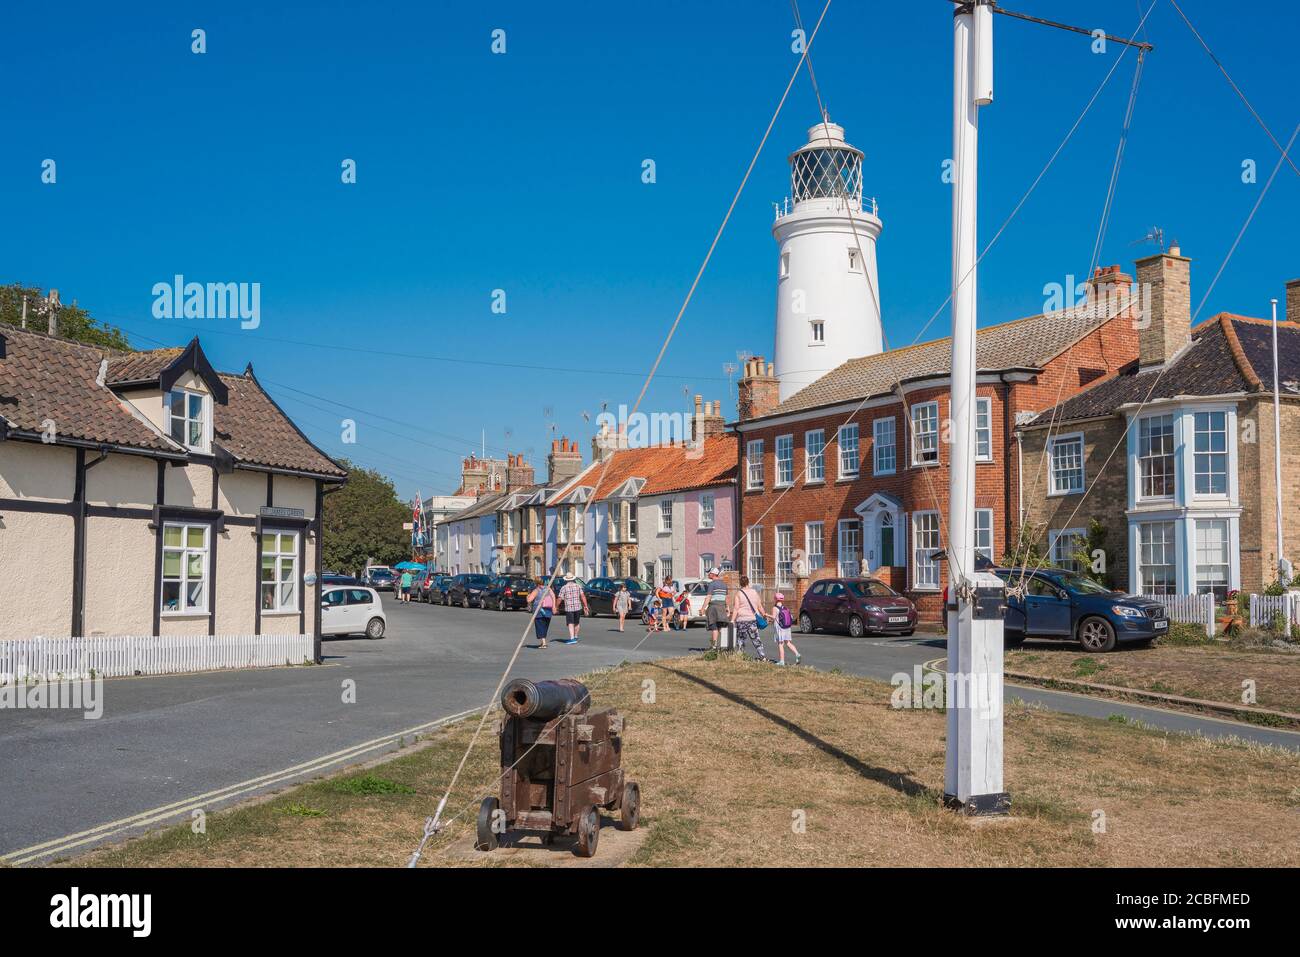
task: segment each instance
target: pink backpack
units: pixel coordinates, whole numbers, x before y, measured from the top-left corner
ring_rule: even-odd
[[[778,626],[785,629],[791,628],[793,624],[793,614],[787,606],[783,605],[778,608],[777,615]]]

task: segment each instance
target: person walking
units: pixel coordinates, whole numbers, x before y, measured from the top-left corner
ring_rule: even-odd
[[[619,624],[618,629],[620,633],[624,632],[624,625],[626,616],[630,611],[632,606],[631,595],[627,587],[626,582],[621,582],[613,601],[613,609],[618,616],[618,620]]]
[[[765,628],[767,616],[763,607],[761,596],[756,589],[750,587],[750,579],[743,575],[739,577],[740,590],[730,598],[730,616],[736,627],[737,633],[737,649],[742,650],[746,640],[751,642],[755,650],[755,658],[760,661],[767,661],[760,634],[760,618]]]
[[[546,649],[549,626],[554,613],[556,598],[555,594],[549,582],[542,582],[535,585],[528,595],[527,599],[530,609],[535,612],[534,621],[535,634],[539,642],[539,649]]]
[[[671,577],[666,577],[657,593],[662,609],[662,630],[667,631],[672,627],[675,613],[675,591]]]
[[[728,624],[728,588],[725,581],[721,578],[721,570],[717,567],[712,567],[707,574],[708,581],[705,598],[705,620],[710,633],[711,650],[719,650],[719,634],[721,627]]]
[[[565,584],[560,588],[559,599],[564,611],[569,634],[568,643],[576,643],[579,639],[580,622],[584,614],[590,614],[588,602],[584,589],[577,582],[573,573],[567,573],[564,577]]]
[[[399,600],[403,603],[408,603],[410,598],[410,589],[413,579],[409,570],[402,572],[400,580],[400,596]]]
[[[775,606],[774,613],[776,628],[776,638],[779,660],[775,663],[784,667],[787,644],[795,656],[794,664],[798,665],[801,661],[801,656],[792,640],[792,629],[794,621],[792,612],[784,603],[785,596],[780,591],[774,595]]]

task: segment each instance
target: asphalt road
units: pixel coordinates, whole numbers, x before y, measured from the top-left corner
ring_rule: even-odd
[[[324,666],[153,678],[110,679],[104,683],[104,715],[88,721],[77,711],[0,709],[0,856],[16,865],[63,857],[164,824],[187,820],[195,807],[206,811],[393,750],[398,733],[412,734],[434,722],[484,705],[528,620],[526,614],[398,604],[388,598],[389,632],[384,640],[334,639],[324,642]],[[533,678],[563,677],[633,660],[680,655],[708,644],[704,629],[647,637],[637,624],[620,636],[612,619],[588,619],[580,643],[538,650],[530,635],[512,673]],[[944,638],[918,634],[912,638],[854,640],[836,636],[796,636],[806,664],[884,679],[944,654]],[[1238,736],[1300,750],[1300,734],[1032,688],[1009,687],[1007,694],[1064,711],[1104,718],[1117,712],[1171,730]],[[346,681],[355,683],[355,703],[343,702]],[[562,622],[554,623],[551,638],[563,633]]]

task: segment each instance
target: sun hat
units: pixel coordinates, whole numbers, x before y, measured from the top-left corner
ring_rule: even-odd
[[[565,574],[564,579],[566,581],[573,581],[575,577],[574,574],[570,572]]]
[[[715,567],[710,568],[707,574],[711,576],[717,576],[721,574],[721,569],[715,566]]]

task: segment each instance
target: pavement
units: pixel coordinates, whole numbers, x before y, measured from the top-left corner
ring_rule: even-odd
[[[212,810],[396,750],[399,740],[485,706],[528,620],[527,614],[399,603],[385,596],[389,632],[384,640],[326,639],[323,666],[104,681],[104,716],[92,721],[71,710],[0,710],[0,860],[10,864],[42,863],[189,818],[195,809]],[[578,645],[562,644],[563,622],[553,622],[550,647],[542,651],[530,633],[512,673],[533,678],[564,677],[632,661],[678,656],[706,648],[709,634],[701,628],[647,636],[638,623],[619,634],[614,619],[586,619]],[[1101,718],[1119,714],[1168,730],[1242,738],[1300,751],[1300,733],[1025,686],[1008,686],[1006,695],[1061,711]],[[909,638],[856,640],[838,636],[795,636],[806,664],[885,680],[945,654],[944,636],[918,634]],[[356,703],[344,701],[352,689]]]

